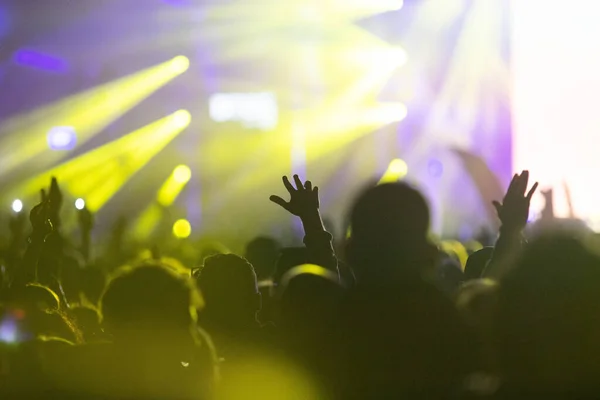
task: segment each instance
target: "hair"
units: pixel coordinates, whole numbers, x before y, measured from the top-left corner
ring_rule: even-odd
[[[148,262],[136,267],[122,267],[111,278],[101,300],[101,313],[103,322],[113,329],[134,328],[182,328],[189,327],[195,320],[195,310],[200,309],[202,305],[202,298],[190,279],[177,274],[167,267],[159,263],[152,263]]]
[[[216,254],[205,259],[203,266],[199,271],[197,278],[198,285],[204,294],[206,298],[216,298],[233,291],[238,292],[257,293],[257,278],[253,266],[245,259],[239,256],[232,254]]]
[[[260,308],[260,295],[258,289],[257,278],[253,267],[245,258],[232,254],[219,254],[206,258],[203,266],[198,272],[196,277],[197,283],[204,296],[206,303],[206,307],[202,314],[208,314],[212,318],[232,322],[255,318],[255,314]]]
[[[51,289],[39,283],[29,283],[24,286],[16,290],[12,290],[9,296],[8,306],[12,309],[21,310],[24,315],[27,328],[34,337],[42,340],[47,337],[56,337],[76,343],[83,343],[83,336],[75,321],[71,318],[67,309],[63,308],[59,296]]]
[[[245,257],[253,266],[259,280],[271,278],[275,271],[275,264],[280,251],[280,244],[273,238],[260,236],[254,239],[247,244],[245,252]]]
[[[351,235],[347,247],[347,255],[349,263],[357,272],[359,281],[367,276],[383,278],[401,272],[405,275],[421,275],[424,262],[431,262],[437,253],[429,242],[428,235],[430,221],[429,208],[423,196],[415,189],[404,183],[388,183],[369,188],[359,196],[350,213]],[[403,271],[397,270],[400,263]]]

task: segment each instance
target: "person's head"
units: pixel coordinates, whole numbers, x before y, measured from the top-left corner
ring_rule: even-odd
[[[308,251],[306,247],[288,247],[282,249],[276,262],[275,272],[273,278],[273,282],[277,285],[288,271],[295,267],[305,264],[310,263],[310,259]]]
[[[18,289],[14,289],[10,292],[5,311],[7,316],[21,316],[20,319],[23,326],[23,334],[31,339],[39,339],[44,340],[51,337],[58,337],[73,342],[80,342],[82,338],[81,334],[75,322],[71,320],[62,308],[61,303],[57,294],[49,288],[40,284],[30,283],[25,286]]]
[[[97,310],[91,307],[79,305],[72,307],[70,313],[75,320],[84,337],[86,343],[101,341],[104,339],[102,332],[100,320],[100,316]]]
[[[101,300],[101,312],[104,325],[115,338],[132,334],[137,335],[145,335],[149,334],[157,337],[161,334],[168,336],[189,331],[195,321],[195,311],[201,307],[201,298],[190,279],[176,274],[170,269],[159,264],[147,263],[137,267],[124,267],[117,271],[108,284]]]
[[[464,272],[464,277],[465,281],[477,279],[481,278],[489,260],[491,259],[494,249],[493,247],[485,247],[473,253],[468,257]]]
[[[247,244],[245,252],[245,257],[253,266],[257,275],[258,280],[262,280],[271,278],[275,269],[275,264],[279,255],[280,249],[280,245],[275,239],[268,237],[257,237]]]
[[[201,322],[207,322],[225,327],[243,327],[256,323],[256,315],[261,306],[261,298],[258,290],[257,279],[252,265],[245,259],[233,254],[218,254],[205,259],[203,267],[198,271],[196,278],[198,286],[203,294],[205,301],[205,309],[200,313]]]
[[[428,205],[422,195],[415,189],[404,183],[390,183],[376,186],[363,192],[353,206],[350,216],[351,236],[348,244],[347,253],[348,260],[353,268],[357,272],[359,281],[371,278],[380,280],[401,276],[415,276],[422,275],[425,269],[432,267],[438,251],[428,240],[430,217]]]
[[[343,295],[343,287],[338,281],[337,274],[318,265],[305,264],[293,268],[284,275],[279,289],[280,293],[278,325],[289,335],[304,336],[308,333],[318,331],[329,325],[331,318]]]
[[[499,290],[495,326],[497,349],[501,370],[508,384],[520,389],[549,391],[560,390],[571,391],[597,389],[600,372],[600,265],[600,257],[588,249],[584,243],[571,237],[553,235],[539,238],[529,244],[511,271],[501,281]]]

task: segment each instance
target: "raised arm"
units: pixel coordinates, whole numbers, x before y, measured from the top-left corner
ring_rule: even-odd
[[[295,187],[285,175],[282,179],[284,185],[290,196],[290,200],[287,201],[280,197],[275,195],[270,196],[270,200],[292,214],[299,217],[302,222],[305,234],[304,243],[309,253],[310,258],[313,263],[335,271],[339,274],[337,261],[332,244],[332,235],[325,230],[319,210],[319,203],[318,186],[313,187],[310,181],[302,182],[298,175],[293,176]]]
[[[520,174],[515,174],[510,184],[502,203],[495,201],[493,203],[501,223],[500,233],[496,243],[492,258],[483,273],[484,277],[493,278],[498,278],[504,274],[508,269],[514,256],[519,252],[524,241],[522,234],[528,220],[531,199],[539,184],[535,183],[529,191],[527,191],[529,180],[529,171],[524,171]]]

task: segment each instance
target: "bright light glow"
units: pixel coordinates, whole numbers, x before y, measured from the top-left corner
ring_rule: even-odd
[[[75,205],[76,209],[81,210],[83,210],[85,207],[85,203],[84,199],[80,198],[79,198],[75,201]]]
[[[23,208],[23,204],[21,200],[17,199],[13,201],[12,206],[13,211],[17,213],[21,212]]]
[[[396,0],[391,6],[391,10],[395,10],[396,11],[402,9],[404,5],[404,1],[402,0]]]
[[[176,112],[172,115],[172,116],[174,124],[179,128],[183,128],[188,126],[190,124],[191,120],[191,114],[186,110],[180,110]]]
[[[170,67],[173,72],[177,74],[179,74],[183,73],[188,70],[190,63],[189,59],[187,57],[183,56],[178,56],[173,59],[172,59],[170,63]]]
[[[173,171],[169,177],[161,187],[157,194],[157,202],[161,205],[165,207],[172,205],[191,178],[191,169],[185,165],[178,165]]]
[[[47,135],[47,139],[49,147],[53,150],[71,150],[76,146],[77,142],[76,133],[73,127],[60,126],[62,127],[54,127],[50,129]]]
[[[135,174],[141,169],[185,128],[183,124],[186,119],[189,124],[189,118],[182,119],[182,115],[190,115],[184,110],[184,114],[178,112],[154,122],[107,144],[66,162],[44,173],[15,189],[15,193],[24,193],[33,195],[50,180],[51,176],[60,176],[61,184],[72,195],[86,199],[86,207],[93,212],[97,211]]]
[[[180,74],[182,60],[176,61],[180,68],[175,72],[172,64],[176,58],[103,85],[69,97],[27,113],[0,122],[0,149],[4,150],[1,155],[2,161],[2,172],[8,174],[14,169],[35,158],[35,166],[42,167],[49,166],[60,160],[64,155],[59,152],[48,152],[48,128],[54,126],[61,127],[68,126],[78,133],[76,147],[85,143],[112,122]],[[58,142],[65,141],[63,136]]]
[[[18,327],[16,322],[12,318],[8,318],[0,322],[0,342],[11,344],[18,342]]]
[[[565,7],[565,3],[557,0],[513,0],[511,4],[512,37],[511,50],[513,117],[513,152],[514,170],[527,169],[531,171],[531,179],[540,182],[540,189],[554,188],[555,211],[558,217],[568,217],[570,213],[568,195],[570,191],[574,216],[586,220],[596,230],[600,229],[600,185],[596,184],[600,170],[599,141],[600,114],[597,109],[598,97],[600,90],[600,42],[596,39],[600,33],[600,8],[596,1],[576,0]],[[532,202],[532,211],[538,215],[544,205],[543,196],[537,194]]]
[[[278,121],[278,110],[277,99],[273,93],[217,93],[211,96],[209,100],[209,112],[212,119],[217,122],[228,122],[232,121],[241,123],[248,128],[256,128],[264,130],[274,129],[277,125]]]
[[[387,170],[382,177],[379,182],[380,184],[387,183],[396,182],[402,179],[407,175],[408,171],[408,167],[405,161],[399,159],[395,159],[390,162]]]
[[[400,159],[394,159],[390,164],[388,168],[388,172],[403,176],[407,174],[408,170],[407,163]]]
[[[173,226],[173,233],[175,237],[179,239],[183,239],[188,238],[191,234],[191,227],[190,223],[186,220],[184,219],[180,219],[175,222]]]
[[[179,165],[174,169],[173,173],[173,177],[176,182],[184,184],[188,182],[191,178],[191,174],[192,174],[191,170],[188,166],[184,165]]]

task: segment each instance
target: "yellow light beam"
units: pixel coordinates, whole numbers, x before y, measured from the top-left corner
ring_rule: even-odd
[[[407,175],[408,171],[408,167],[405,161],[398,159],[393,159],[389,165],[386,171],[381,178],[378,183],[379,184],[391,183],[396,182],[402,179]]]
[[[72,96],[24,115],[17,116],[0,125],[0,149],[9,150],[2,153],[2,173],[8,173],[17,166],[35,157],[37,165],[45,165],[54,162],[65,156],[63,152],[48,150],[47,131],[54,126],[68,126],[76,130],[78,146],[84,143],[120,116],[138,104],[152,93],[189,68],[189,60],[181,55],[171,60],[106,84]]]
[[[147,207],[137,219],[136,223],[134,224],[133,233],[136,238],[143,238],[149,236],[155,229],[163,216],[163,210],[157,203],[152,203]]]
[[[84,198],[87,206],[91,211],[97,211],[138,171],[159,152],[190,123],[191,117],[188,111],[180,110],[160,120],[154,122],[123,137],[62,164],[27,182],[21,192],[27,194],[35,193],[48,182],[51,176],[56,176],[61,183],[63,188],[74,196]]]
[[[179,165],[174,169],[172,173],[159,190],[157,194],[157,202],[161,205],[165,207],[172,205],[179,195],[180,193],[191,178],[191,171],[189,167],[185,165]]]

